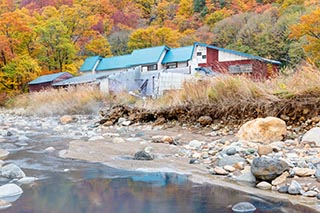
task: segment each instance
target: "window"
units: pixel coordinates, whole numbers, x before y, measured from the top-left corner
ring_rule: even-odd
[[[197,52],[197,56],[201,56],[202,54],[202,52]]]
[[[202,55],[202,59],[206,59],[206,55]]]
[[[174,63],[167,63],[166,66],[167,69],[176,68],[177,68],[177,62],[172,62]]]
[[[247,73],[251,73],[252,71],[252,64],[244,64],[240,65],[230,65],[228,69],[229,71],[229,73],[234,74]]]
[[[147,70],[150,71],[157,70],[157,64],[152,64],[154,65],[149,65],[147,66]]]

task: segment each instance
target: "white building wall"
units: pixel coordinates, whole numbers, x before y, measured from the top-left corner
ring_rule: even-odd
[[[102,80],[101,80],[99,85],[100,91],[101,91],[105,94],[109,94],[109,79],[107,78]]]
[[[193,58],[195,58],[198,64],[205,63],[207,62],[207,47],[200,46],[196,46],[193,56]]]
[[[246,60],[250,58],[248,58],[237,55],[229,53],[228,52],[218,51],[218,61],[220,62],[231,61]]]
[[[163,95],[164,91],[168,90],[172,90],[181,89],[183,84],[183,82],[192,78],[192,76],[187,74],[173,73],[165,73],[161,72],[158,79],[156,79],[155,84],[155,96],[157,97]]]

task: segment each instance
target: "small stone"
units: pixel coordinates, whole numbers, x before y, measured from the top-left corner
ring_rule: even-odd
[[[88,139],[88,141],[94,141],[98,140],[102,140],[106,139],[102,136],[97,136],[99,135],[95,136],[94,136]]]
[[[200,125],[205,126],[210,125],[213,121],[213,119],[209,116],[202,116],[200,117],[199,117],[197,121]]]
[[[189,144],[190,147],[194,149],[199,149],[202,145],[204,143],[197,140],[192,140]]]
[[[8,164],[0,168],[0,177],[4,177],[10,179],[18,179],[22,178],[26,176],[25,174],[17,165],[13,164]]]
[[[244,164],[246,163],[242,162],[238,162],[234,164],[233,163],[234,168],[238,169],[239,170],[243,170],[244,168]]]
[[[255,183],[256,181],[256,179],[254,175],[249,171],[246,171],[242,173],[242,174],[235,178],[238,181],[244,182]]]
[[[294,180],[293,179],[289,187],[288,188],[288,193],[294,195],[300,194],[300,192],[302,189],[301,185],[296,181]]]
[[[316,196],[317,199],[320,199],[320,194],[319,192]]]
[[[285,185],[284,186],[280,186],[278,190],[278,192],[283,193],[288,193],[288,190],[289,186]]]
[[[0,210],[3,210],[8,208],[12,206],[12,204],[11,203],[4,200],[0,200]]]
[[[113,122],[111,121],[107,121],[103,123],[103,126],[108,127],[108,126],[112,126],[113,124]]]
[[[230,173],[228,172],[222,168],[220,167],[215,167],[214,170],[215,173],[219,175],[227,175]]]
[[[70,115],[65,115],[61,117],[60,116],[59,122],[62,124],[68,124],[73,122],[77,120],[72,116]]]
[[[302,138],[301,143],[310,142],[312,142],[316,144],[314,145],[320,146],[320,136],[319,138],[320,132],[320,128],[318,127],[316,127],[309,130],[309,131],[304,134]]]
[[[294,167],[293,170],[295,174],[296,175],[300,177],[304,177],[311,176],[315,174],[316,170],[307,168],[304,168]]]
[[[37,180],[39,179],[35,177],[25,177],[20,179],[16,182],[19,184],[30,184],[36,181]]]
[[[48,147],[43,151],[50,153],[55,151],[55,148],[53,147]]]
[[[233,165],[240,162],[245,162],[245,159],[239,156],[233,155],[231,156],[226,156],[219,160],[218,165],[218,166],[223,167],[226,165]]]
[[[163,136],[161,140],[163,143],[173,144],[174,140],[171,136]]]
[[[10,153],[7,151],[3,149],[0,149],[0,161],[2,158],[2,160],[6,158]]]
[[[145,152],[150,153],[153,151],[153,148],[150,146],[146,147],[144,149]]]
[[[263,181],[259,183],[255,186],[258,188],[265,190],[270,190],[272,186],[271,184],[265,181]]]
[[[229,172],[233,172],[237,169],[235,168],[234,167],[230,165],[227,165],[222,168]]]
[[[316,168],[315,176],[317,179],[318,180],[319,179],[320,181],[320,168]]]
[[[252,204],[248,202],[241,202],[236,204],[232,207],[232,211],[236,213],[246,213],[244,212],[249,213],[250,211],[250,213],[255,211],[256,209],[256,207]]]
[[[198,159],[195,159],[193,158],[189,160],[189,164],[199,164],[200,163]]]
[[[302,194],[304,196],[309,197],[313,197],[317,196],[318,193],[315,191],[311,191],[313,190],[309,191],[308,191]]]
[[[268,154],[273,152],[273,148],[269,145],[259,145],[258,148],[258,153],[260,156],[264,155],[268,155]]]
[[[139,152],[135,153],[134,158],[136,160],[153,160],[154,158],[155,157],[151,154],[147,152],[143,151],[137,151]]]
[[[123,126],[129,126],[131,123],[131,121],[127,120],[128,121],[124,121],[120,124]]]
[[[124,139],[119,137],[114,137],[116,138],[113,138],[112,142],[115,143],[125,143],[125,140]]]
[[[226,154],[229,155],[233,155],[237,153],[237,151],[235,147],[230,147],[226,150]]]
[[[272,185],[277,186],[275,185],[279,185],[286,181],[286,180],[289,175],[290,174],[286,171],[283,173],[278,177],[272,181]]]

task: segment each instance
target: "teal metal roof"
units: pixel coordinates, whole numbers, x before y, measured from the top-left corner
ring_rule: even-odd
[[[34,80],[28,83],[30,85],[45,83],[54,81],[57,78],[65,74],[70,74],[67,72],[60,72],[58,73],[46,75],[41,76]]]
[[[103,58],[99,64],[96,69],[97,71],[110,70],[116,69],[127,68],[131,66],[130,63],[131,59],[131,55],[125,55],[121,56],[118,56],[106,58]]]
[[[225,52],[232,54],[237,55],[248,58],[253,59],[255,59],[263,62],[270,63],[274,64],[281,65],[281,62],[279,61],[269,59],[245,53],[232,50],[216,47],[217,46],[208,45],[201,43],[195,42],[194,46],[195,45],[197,45],[207,47],[213,49],[214,49]]]
[[[159,46],[157,47],[146,48],[142,49],[134,50],[131,55],[131,65],[136,65],[153,64],[157,63],[160,59],[161,56],[164,50],[165,51],[171,49],[166,46]]]
[[[170,49],[165,56],[162,62],[162,64],[164,64],[174,62],[182,62],[187,61],[191,59],[192,59],[193,49],[194,51],[194,46],[185,46],[187,47],[182,47],[178,48]]]
[[[92,56],[94,57],[90,57],[86,58],[80,69],[81,72],[87,72],[92,71],[97,62],[103,58],[99,56]]]
[[[98,71],[112,70],[115,69],[128,68],[132,66],[148,64],[154,64],[158,62],[163,52],[164,51],[169,50],[169,48],[165,46],[157,46],[159,47],[154,47],[135,50],[129,55],[117,56],[113,57],[105,58],[102,59],[96,69]]]

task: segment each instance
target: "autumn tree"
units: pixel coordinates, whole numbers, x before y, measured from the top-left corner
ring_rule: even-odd
[[[27,91],[27,86],[28,82],[29,82],[38,76],[41,70],[36,60],[32,58],[28,55],[21,55],[17,57],[16,57],[5,66],[4,66],[0,75],[0,91],[3,90],[14,92],[23,92]]]
[[[134,32],[130,35],[128,43],[128,47],[131,49],[138,49],[155,46],[166,45],[171,47],[175,47],[179,46],[179,45],[178,41],[181,36],[179,32],[178,31],[163,27],[164,28],[159,28],[151,26],[145,29],[139,29]]]
[[[320,67],[320,7],[309,14],[301,17],[300,23],[296,24],[291,27],[292,32],[291,35],[292,38],[301,39],[305,39],[307,42],[303,47],[305,51],[310,62],[314,64],[319,67]]]

